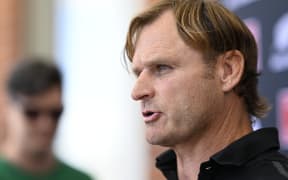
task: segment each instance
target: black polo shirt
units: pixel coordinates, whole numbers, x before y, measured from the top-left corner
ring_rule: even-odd
[[[234,142],[221,151],[212,156],[209,161],[201,163],[200,170],[198,176],[198,180],[288,180],[288,159],[283,155],[278,152],[279,148],[278,133],[275,128],[264,128],[253,132]],[[168,180],[178,180],[177,173],[177,169],[176,154],[171,149],[162,154],[157,158],[156,165],[162,172],[167,179]]]

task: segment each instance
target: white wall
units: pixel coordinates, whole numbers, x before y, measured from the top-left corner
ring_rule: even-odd
[[[55,4],[56,9],[55,16],[55,44],[56,56],[65,76],[65,111],[58,134],[56,145],[56,151],[61,158],[77,167],[89,172],[91,174],[101,180],[142,180],[147,179],[148,170],[147,166],[148,153],[145,141],[142,122],[138,116],[138,104],[131,101],[130,92],[132,85],[132,79],[121,63],[122,53],[128,24],[132,17],[139,9],[140,3],[135,0],[58,0]]]

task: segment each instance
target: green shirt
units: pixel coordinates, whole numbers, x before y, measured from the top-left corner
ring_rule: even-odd
[[[29,172],[24,171],[21,169],[15,166],[4,159],[0,157],[0,180],[91,180],[93,179],[86,174],[76,169],[71,167],[64,163],[60,161],[57,161],[57,164],[54,169],[51,170],[51,171],[44,174],[38,174],[36,175]]]

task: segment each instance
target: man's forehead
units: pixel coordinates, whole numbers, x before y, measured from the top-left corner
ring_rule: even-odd
[[[144,42],[147,42],[148,41],[150,36],[154,34],[158,35],[152,38],[154,39],[158,37],[159,39],[160,40],[164,38],[165,39],[170,39],[168,38],[172,36],[170,35],[174,35],[178,34],[176,21],[174,15],[172,11],[164,11],[163,13],[152,22],[145,25],[141,28],[137,34],[136,45],[137,47],[138,42],[141,41],[141,37],[145,36]]]
[[[174,18],[172,11],[166,11],[160,16],[152,23],[145,25],[138,34],[138,36],[135,45],[135,50],[134,55],[132,59],[133,64],[135,60],[144,59],[156,59],[151,57],[148,56],[153,56],[159,51],[169,51],[169,49],[175,49],[175,41],[180,39],[181,40],[182,40],[178,32]]]
[[[14,104],[17,104],[23,106],[33,106],[37,107],[49,105],[59,105],[59,107],[62,103],[61,97],[59,95],[59,98],[50,97],[45,97],[41,94],[32,95],[28,95],[18,94],[13,100]]]

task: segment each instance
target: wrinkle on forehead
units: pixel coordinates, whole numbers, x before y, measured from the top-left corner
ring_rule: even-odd
[[[183,48],[189,48],[181,38],[178,32],[176,25],[176,21],[172,10],[167,10],[152,23],[145,26],[141,31],[137,40],[136,45],[135,53],[132,61],[133,67],[141,65],[141,62],[146,61],[162,58],[177,57],[179,54],[179,52],[183,52]],[[163,55],[166,57],[158,57]],[[161,55],[158,53],[161,52]]]

